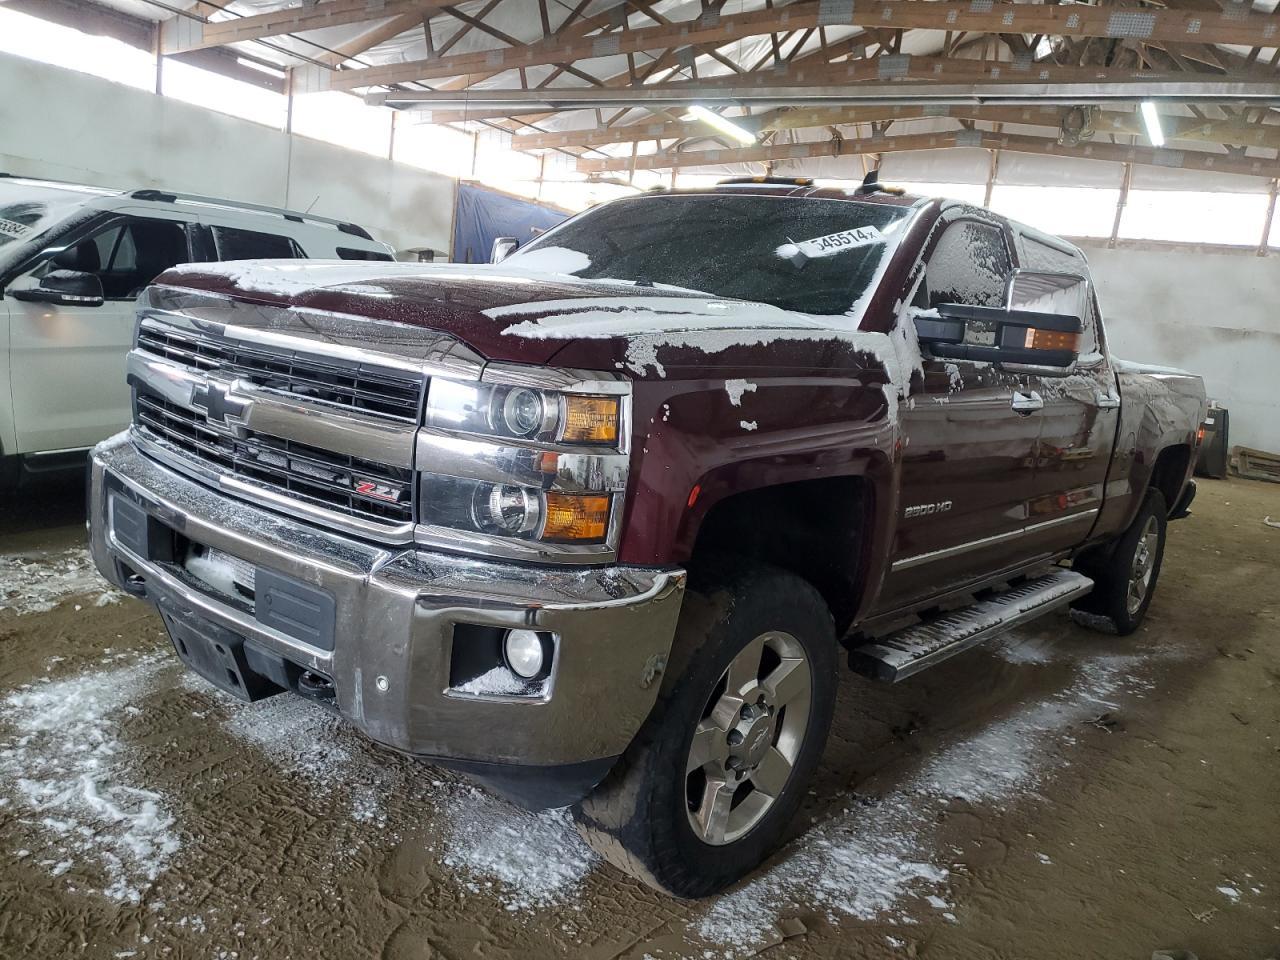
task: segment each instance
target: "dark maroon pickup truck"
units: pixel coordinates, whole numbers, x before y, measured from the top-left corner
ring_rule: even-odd
[[[571,805],[584,835],[610,862],[678,896],[706,895],[746,873],[770,851],[796,809],[828,736],[843,648],[853,669],[898,681],[1012,626],[1067,604],[1084,624],[1127,635],[1142,621],[1159,574],[1167,520],[1187,513],[1205,397],[1198,377],[1112,360],[1083,254],[1071,244],[962,203],[906,197],[881,188],[821,189],[795,181],[726,184],[706,191],[647,194],[593,208],[493,265],[257,263],[189,266],[168,272],[143,296],[129,364],[134,422],[92,455],[92,553],[109,580],[158,606],[181,659],[217,687],[249,700],[288,690],[336,710],[378,743],[460,769],[527,807]]]

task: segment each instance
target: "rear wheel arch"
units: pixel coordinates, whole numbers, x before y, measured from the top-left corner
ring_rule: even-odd
[[[1190,470],[1192,450],[1188,444],[1175,444],[1161,449],[1154,462],[1147,485],[1148,489],[1154,488],[1162,494],[1166,507],[1171,511],[1178,502]]]

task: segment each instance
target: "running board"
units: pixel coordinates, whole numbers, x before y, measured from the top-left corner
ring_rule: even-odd
[[[896,682],[971,648],[998,633],[1036,618],[1088,593],[1094,581],[1072,570],[1059,569],[965,608],[948,613],[934,620],[909,627],[855,648],[850,652],[850,667],[857,672],[879,679]]]

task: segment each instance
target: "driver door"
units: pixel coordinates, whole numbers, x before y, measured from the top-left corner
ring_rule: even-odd
[[[130,394],[125,378],[125,356],[132,343],[136,297],[143,287],[169,267],[192,259],[187,221],[168,217],[120,215],[102,219],[43,253],[36,264],[12,282],[10,290],[33,289],[49,270],[72,270],[96,274],[104,286],[105,303],[98,307],[26,302],[7,297],[10,319],[10,377],[18,454],[87,448],[125,427],[130,419]]]
[[[1019,542],[1033,490],[1036,448],[1042,421],[1022,377],[988,362],[935,360],[923,359],[923,379],[914,378],[909,400],[899,406],[902,441],[898,510],[888,572],[875,612],[886,613],[935,597],[1016,566],[1022,554]],[[928,253],[923,277],[912,301],[916,309],[932,308],[943,302],[978,306],[1002,306],[1012,264],[1006,231],[990,221],[960,217],[945,227]],[[898,323],[913,323],[911,309],[904,309]]]

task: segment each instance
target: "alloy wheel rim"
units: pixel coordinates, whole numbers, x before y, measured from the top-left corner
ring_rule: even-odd
[[[1126,599],[1127,612],[1131,615],[1136,614],[1144,602],[1149,591],[1159,544],[1159,525],[1156,516],[1150,516],[1136,545],[1132,561]]]
[[[735,656],[713,690],[693,735],[686,763],[686,804],[690,825],[700,840],[711,845],[726,845],[746,835],[767,815],[787,787],[808,727],[812,682],[811,666],[798,639],[789,634],[775,630],[756,637]]]

